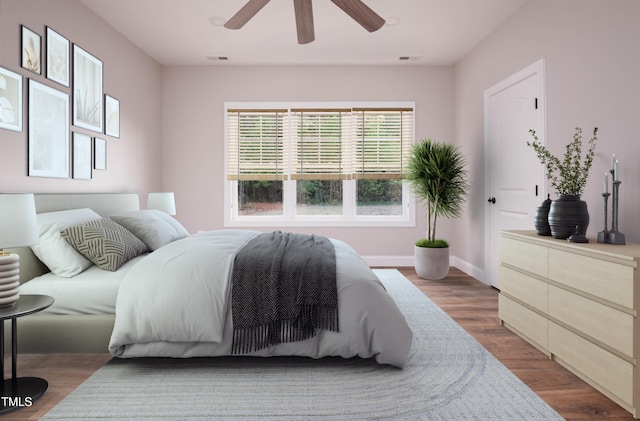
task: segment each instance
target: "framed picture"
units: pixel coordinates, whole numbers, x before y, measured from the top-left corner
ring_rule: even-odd
[[[73,69],[73,125],[101,133],[103,132],[103,111],[102,107],[103,97],[103,63],[99,60],[78,46],[74,44]]]
[[[50,27],[46,27],[46,56],[47,78],[68,87],[70,82],[70,43],[66,38],[59,34]]]
[[[111,136],[118,138],[120,137],[120,105],[118,100],[108,95],[105,95],[105,134]]]
[[[92,158],[91,137],[83,133],[73,132],[73,170],[72,175],[74,179],[90,180],[92,176]]]
[[[29,84],[29,117],[28,121],[29,153],[29,176],[35,176],[59,178],[69,178],[69,163],[70,149],[69,145],[70,131],[69,95],[30,79]]]
[[[95,137],[94,140],[94,170],[106,170],[106,141],[107,140]]]
[[[23,130],[23,79],[21,75],[4,68],[0,66],[0,128],[20,132]]]
[[[21,25],[21,62],[22,67],[35,73],[41,74],[41,36],[23,25]]]

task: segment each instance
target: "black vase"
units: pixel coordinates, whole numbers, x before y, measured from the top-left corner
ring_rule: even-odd
[[[548,195],[547,199],[543,202],[541,206],[536,209],[534,216],[534,225],[536,229],[536,234],[543,236],[551,236],[551,231],[548,220],[548,216],[550,208],[552,202]]]
[[[586,202],[580,199],[580,195],[560,195],[557,199],[552,201],[549,211],[548,220],[552,237],[559,239],[565,239],[573,234],[578,233],[585,235],[589,222],[589,216]]]

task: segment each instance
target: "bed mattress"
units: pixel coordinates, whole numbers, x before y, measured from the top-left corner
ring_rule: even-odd
[[[146,256],[146,254],[133,258],[127,262],[115,272],[105,271],[96,266],[92,266],[83,272],[71,278],[61,277],[48,273],[32,279],[20,286],[20,294],[42,294],[54,297],[55,301],[53,305],[38,314],[70,315],[87,314],[114,314],[117,296],[119,287],[127,272],[138,262]]]

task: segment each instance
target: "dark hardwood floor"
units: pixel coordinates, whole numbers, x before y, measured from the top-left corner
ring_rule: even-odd
[[[453,267],[447,278],[438,281],[426,280],[417,277],[413,268],[398,268],[401,272],[417,286],[433,301],[455,320],[552,407],[568,420],[634,420],[629,413],[501,325],[498,318],[498,292]],[[18,356],[18,375],[42,377],[49,381],[49,389],[43,397],[28,407],[3,415],[1,420],[37,420],[111,358],[108,354],[58,354],[48,355],[33,354]],[[5,361],[5,379],[10,374],[10,359]]]

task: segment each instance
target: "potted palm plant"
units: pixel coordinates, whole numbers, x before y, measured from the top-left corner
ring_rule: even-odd
[[[469,187],[466,169],[466,160],[457,147],[450,144],[436,142],[429,139],[425,139],[413,145],[408,158],[407,169],[407,179],[416,197],[425,203],[427,212],[427,236],[417,241],[415,247],[415,268],[419,277],[427,279],[441,279],[447,276],[449,269],[449,245],[446,240],[436,238],[436,228],[439,217],[455,218],[460,217]]]

